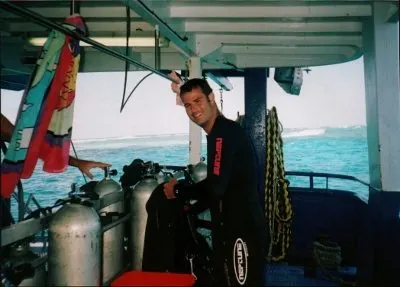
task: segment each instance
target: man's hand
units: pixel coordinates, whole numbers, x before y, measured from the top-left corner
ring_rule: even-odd
[[[180,78],[175,71],[172,71],[172,72],[168,74],[169,78],[173,80],[171,84],[171,90],[179,96],[180,92],[180,88],[183,84],[184,83]]]
[[[180,88],[183,84],[184,83],[179,77],[174,70],[172,72],[168,74],[169,78],[173,80],[171,83],[171,89],[176,95],[176,104],[182,106],[183,106],[183,104],[180,97]]]
[[[91,172],[89,171],[93,168],[99,168],[103,169],[112,165],[109,164],[100,162],[83,160],[70,157],[70,165],[73,166],[77,167],[80,171],[91,179],[93,179],[93,176]]]
[[[110,164],[99,162],[82,160],[80,164],[77,166],[81,171],[82,172],[91,179],[93,179],[93,176],[91,172],[89,171],[93,168],[99,168],[103,169],[107,167],[112,166]]]
[[[1,139],[5,141],[6,142],[10,142],[14,128],[14,125],[2,114],[1,113],[0,121]]]
[[[172,178],[169,182],[164,184],[163,189],[164,193],[167,198],[168,199],[172,199],[176,198],[174,191],[174,188],[177,183],[178,183],[176,179],[174,178]]]

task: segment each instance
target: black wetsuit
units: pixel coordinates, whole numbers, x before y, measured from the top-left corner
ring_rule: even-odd
[[[220,286],[237,286],[241,285],[250,286],[262,286],[264,281],[264,260],[268,244],[267,227],[258,193],[257,166],[254,150],[250,140],[243,129],[235,122],[219,115],[207,139],[207,163],[208,171],[206,179],[194,185],[187,187],[176,185],[177,196],[187,199],[196,199],[210,207],[212,222],[212,227],[214,262],[215,275]]]

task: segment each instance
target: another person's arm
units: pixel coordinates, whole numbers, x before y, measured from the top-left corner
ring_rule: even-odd
[[[75,157],[70,156],[68,164],[71,166],[77,167],[82,172],[91,179],[94,177],[90,171],[93,168],[104,168],[110,166],[110,164],[100,162],[84,160],[75,158]],[[14,126],[2,113],[1,116],[1,139],[6,142],[10,142],[14,128]]]
[[[68,164],[71,166],[77,167],[79,170],[91,179],[93,179],[93,174],[89,171],[93,168],[103,168],[111,166],[110,164],[100,162],[78,159],[72,156],[69,156],[69,160]]]
[[[1,131],[1,139],[6,142],[10,142],[12,134],[14,127],[12,123],[2,114],[1,115],[1,119],[0,123]]]

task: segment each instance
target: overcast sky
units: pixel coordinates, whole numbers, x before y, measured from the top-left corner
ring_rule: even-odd
[[[187,117],[183,108],[175,105],[175,98],[170,89],[169,81],[156,75],[149,76],[137,89],[123,111],[119,112],[123,91],[124,73],[91,73],[78,75],[73,132],[73,139],[80,139],[118,137],[125,137],[139,135],[182,133],[187,133],[189,124]],[[273,80],[273,68],[267,83],[267,101],[268,107],[276,106],[280,120],[285,128],[301,128],[338,127],[358,125],[365,125],[365,105],[363,63],[362,58],[355,61],[343,64],[319,67],[314,67],[309,74],[304,74],[300,96],[287,95]],[[234,87],[232,91],[223,93],[224,104],[223,111],[226,116],[235,119],[237,111],[244,113],[244,83],[242,78],[231,78]],[[1,111],[14,123],[21,98],[23,92],[16,92],[1,90]],[[129,75],[127,89],[128,94],[136,84],[147,72],[131,72]],[[213,88],[219,104],[219,93],[217,85],[211,82]]]

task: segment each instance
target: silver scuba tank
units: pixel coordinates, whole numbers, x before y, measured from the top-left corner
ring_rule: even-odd
[[[121,272],[124,266],[124,224],[120,224],[104,232],[103,237],[103,254],[102,263],[103,267],[102,278],[102,283],[108,282],[116,276],[120,272]],[[110,171],[106,167],[105,174],[105,178],[96,184],[95,191],[99,196],[99,200],[104,197],[113,193],[123,193],[121,186],[115,181],[109,177]],[[123,195],[122,200],[118,201],[99,210],[99,213],[102,221],[102,225],[107,225],[120,218],[120,215],[124,213],[124,206]]]
[[[197,183],[207,178],[207,164],[205,163],[203,158],[202,161],[201,161],[195,165],[189,168],[189,172],[192,179],[193,179],[194,183]],[[211,230],[204,228],[198,228],[197,230],[206,240],[210,248],[212,248],[211,231]],[[200,212],[197,216],[198,219],[211,222],[211,216],[209,208],[201,213]]]
[[[22,264],[33,264],[36,259],[41,258],[36,254],[29,250],[29,242],[23,242],[12,246],[9,255],[8,259],[13,267],[16,268]],[[46,275],[45,264],[35,267],[34,265],[34,273],[33,277],[22,280],[17,286],[44,286],[46,283]]]
[[[147,175],[133,187],[132,191],[131,202],[131,226],[130,230],[131,234],[131,251],[132,269],[137,271],[142,270],[142,265],[144,245],[145,234],[147,221],[147,217],[146,204],[150,196],[154,190],[159,184],[155,176],[151,175]]]
[[[207,178],[207,165],[203,162],[205,161],[201,161],[192,167],[190,173],[191,177],[195,183],[197,183]]]
[[[48,286],[100,286],[101,250],[101,238],[102,232],[100,218],[95,209],[87,202],[82,202],[75,200],[70,203],[65,205],[57,211],[50,223],[49,228],[48,269]]]

